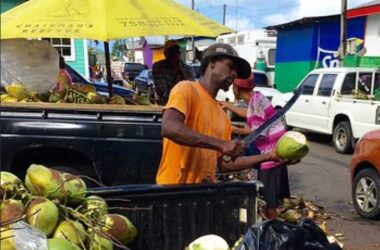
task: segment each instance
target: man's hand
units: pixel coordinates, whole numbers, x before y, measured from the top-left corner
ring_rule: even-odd
[[[226,110],[230,110],[231,104],[233,107],[233,103],[224,101],[220,101],[218,102],[222,109]]]
[[[221,145],[221,153],[224,155],[230,156],[232,159],[233,160],[234,160],[238,157],[244,154],[245,150],[246,150],[246,146],[244,142],[239,140],[233,140],[229,141],[224,141]]]

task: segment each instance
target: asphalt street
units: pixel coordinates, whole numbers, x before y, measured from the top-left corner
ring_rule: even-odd
[[[302,196],[306,199],[326,208],[327,211],[334,214],[333,218],[327,221],[328,234],[344,233],[346,238],[344,241],[345,246],[344,249],[356,249],[361,250],[380,249],[380,221],[372,221],[363,219],[356,214],[351,199],[351,188],[350,165],[352,155],[337,154],[331,142],[329,137],[310,133],[305,133],[310,143],[310,153],[298,165],[289,166],[289,180],[292,194]]]

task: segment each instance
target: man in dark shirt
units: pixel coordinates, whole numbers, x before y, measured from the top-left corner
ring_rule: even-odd
[[[181,61],[180,52],[180,47],[175,40],[168,40],[164,46],[164,53],[165,59],[154,63],[152,71],[156,92],[159,98],[159,104],[164,105],[167,103],[170,91],[179,81],[186,80],[195,80],[194,72],[193,72],[192,68]]]

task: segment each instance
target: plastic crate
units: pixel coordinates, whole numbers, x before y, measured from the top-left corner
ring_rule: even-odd
[[[214,234],[221,236],[232,246],[248,229],[252,225],[257,222],[257,203],[258,191],[262,186],[261,182],[255,181],[251,182],[237,182],[202,185],[163,186],[155,185],[137,185],[92,189],[89,193],[101,196],[106,199],[110,207],[128,207],[132,210],[116,209],[109,212],[126,215],[136,226],[138,233],[136,240],[129,247],[134,250],[148,250],[152,249],[175,250],[183,249],[200,236]],[[146,208],[141,211],[137,208]]]

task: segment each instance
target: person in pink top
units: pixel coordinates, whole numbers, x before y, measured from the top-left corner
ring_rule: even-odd
[[[268,98],[258,91],[253,91],[254,85],[254,81],[252,76],[247,79],[240,79],[236,78],[233,85],[234,94],[236,99],[241,99],[248,103],[248,108],[236,107],[233,103],[221,102],[223,107],[240,116],[246,119],[248,127],[246,128],[232,128],[232,132],[242,135],[246,135],[259,127],[274,115],[276,114],[276,111]],[[267,204],[266,213],[268,219],[272,219],[277,216],[276,209],[282,199],[290,197],[287,166],[280,162],[269,161],[260,164],[258,179],[263,182],[264,186],[262,195]],[[286,126],[282,120],[281,120],[276,123],[264,134],[258,137],[252,146],[257,148],[262,153],[271,152],[275,147],[277,142],[282,135],[286,133]]]
[[[70,75],[66,69],[66,66],[64,57],[61,55],[60,54],[59,61],[59,67],[58,80],[54,88],[54,89],[58,91],[62,91],[71,87],[72,83],[72,79]]]

